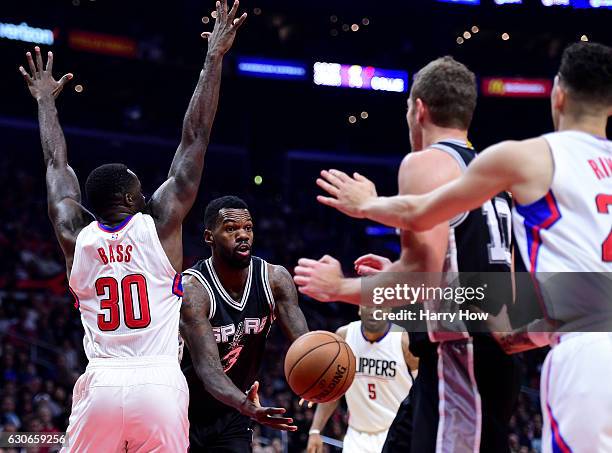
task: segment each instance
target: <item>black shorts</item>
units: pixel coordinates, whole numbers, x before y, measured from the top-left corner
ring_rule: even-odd
[[[520,387],[520,374],[515,358],[504,353],[493,339],[485,335],[473,337],[473,360],[463,361],[468,354],[463,344],[447,345],[444,365],[439,368],[439,357],[434,344],[428,352],[420,355],[418,375],[408,397],[402,404],[390,428],[383,452],[388,453],[402,452],[435,453],[438,436],[446,444],[465,451],[474,451],[474,443],[478,444],[481,453],[500,453],[509,452],[508,437],[508,426],[517,400]],[[463,378],[457,375],[468,362],[473,366],[463,377],[467,383],[470,375],[474,376],[477,394],[465,385],[459,385]],[[438,434],[440,408],[446,408],[447,419],[443,425],[443,432]],[[440,406],[439,392],[442,387],[445,393],[445,405]],[[472,428],[476,425],[472,419],[477,420],[481,425],[480,437]],[[470,439],[469,445],[454,445],[458,438],[462,440]],[[440,387],[439,372],[449,380]],[[479,398],[480,414],[473,410],[479,405],[475,398]]]
[[[251,428],[252,424],[252,420],[236,411],[232,411],[221,415],[213,423],[200,423],[196,420],[190,420],[190,427],[189,440],[190,442],[189,453],[251,453],[253,432]]]

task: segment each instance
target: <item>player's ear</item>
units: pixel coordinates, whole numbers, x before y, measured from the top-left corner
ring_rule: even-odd
[[[420,98],[416,98],[414,105],[415,109],[415,116],[418,123],[423,123],[425,119],[427,107],[426,106]]]
[[[129,192],[126,192],[124,195],[124,204],[128,206],[133,206],[135,203],[135,199],[133,194]]]
[[[204,234],[204,241],[207,245],[212,247],[213,241],[213,235],[211,230],[207,229],[205,229]]]

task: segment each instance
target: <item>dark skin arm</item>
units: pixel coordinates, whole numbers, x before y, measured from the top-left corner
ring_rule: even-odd
[[[208,50],[203,67],[183,121],[181,140],[172,162],[167,179],[156,191],[149,201],[148,210],[154,219],[161,243],[173,266],[179,271],[182,267],[182,241],[181,226],[185,217],[193,205],[198,192],[204,165],[204,159],[217,109],[222,70],[223,57],[233,44],[238,29],[246,20],[246,13],[236,19],[239,2],[235,1],[232,7],[228,12],[227,1],[216,2],[217,17],[212,33],[203,33],[202,36],[208,40]]]
[[[81,230],[95,218],[82,206],[79,182],[73,169],[68,165],[66,141],[59,121],[55,101],[65,85],[72,78],[72,74],[66,74],[57,81],[52,77],[53,59],[53,52],[48,52],[47,66],[44,66],[40,48],[35,46],[35,63],[30,52],[26,53],[29,69],[29,73],[22,66],[19,69],[25,80],[31,94],[37,102],[41,142],[46,170],[46,177],[48,208],[48,213],[66,260],[67,273],[69,278],[73,261],[76,238]]]
[[[259,402],[258,391],[259,385],[256,381],[246,395],[239,389],[233,383],[223,370],[220,359],[217,346],[208,317],[210,306],[209,294],[193,276],[185,276],[183,280],[184,294],[183,303],[181,307],[180,332],[189,349],[196,373],[209,393],[219,401],[234,408],[244,415],[248,416],[259,423],[279,430],[296,431],[292,418],[281,417],[285,412],[285,408],[262,407]]]
[[[298,294],[292,277],[288,271],[282,266],[268,264],[269,278],[275,302],[276,310],[276,316],[282,330],[287,339],[292,342],[309,331],[306,320],[298,304]]]

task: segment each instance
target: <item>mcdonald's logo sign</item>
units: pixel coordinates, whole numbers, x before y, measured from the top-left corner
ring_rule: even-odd
[[[530,98],[545,98],[550,95],[552,88],[552,81],[545,79],[504,78],[483,78],[481,84],[481,90],[484,96],[501,97]]]

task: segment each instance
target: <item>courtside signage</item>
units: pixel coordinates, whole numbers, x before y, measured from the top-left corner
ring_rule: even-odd
[[[484,96],[501,97],[528,98],[544,98],[550,96],[552,88],[552,82],[547,79],[504,78],[483,78],[481,82],[481,90]]]
[[[135,40],[125,37],[93,32],[76,30],[71,30],[68,36],[68,43],[71,48],[77,50],[109,55],[133,58],[137,57],[137,44]]]

